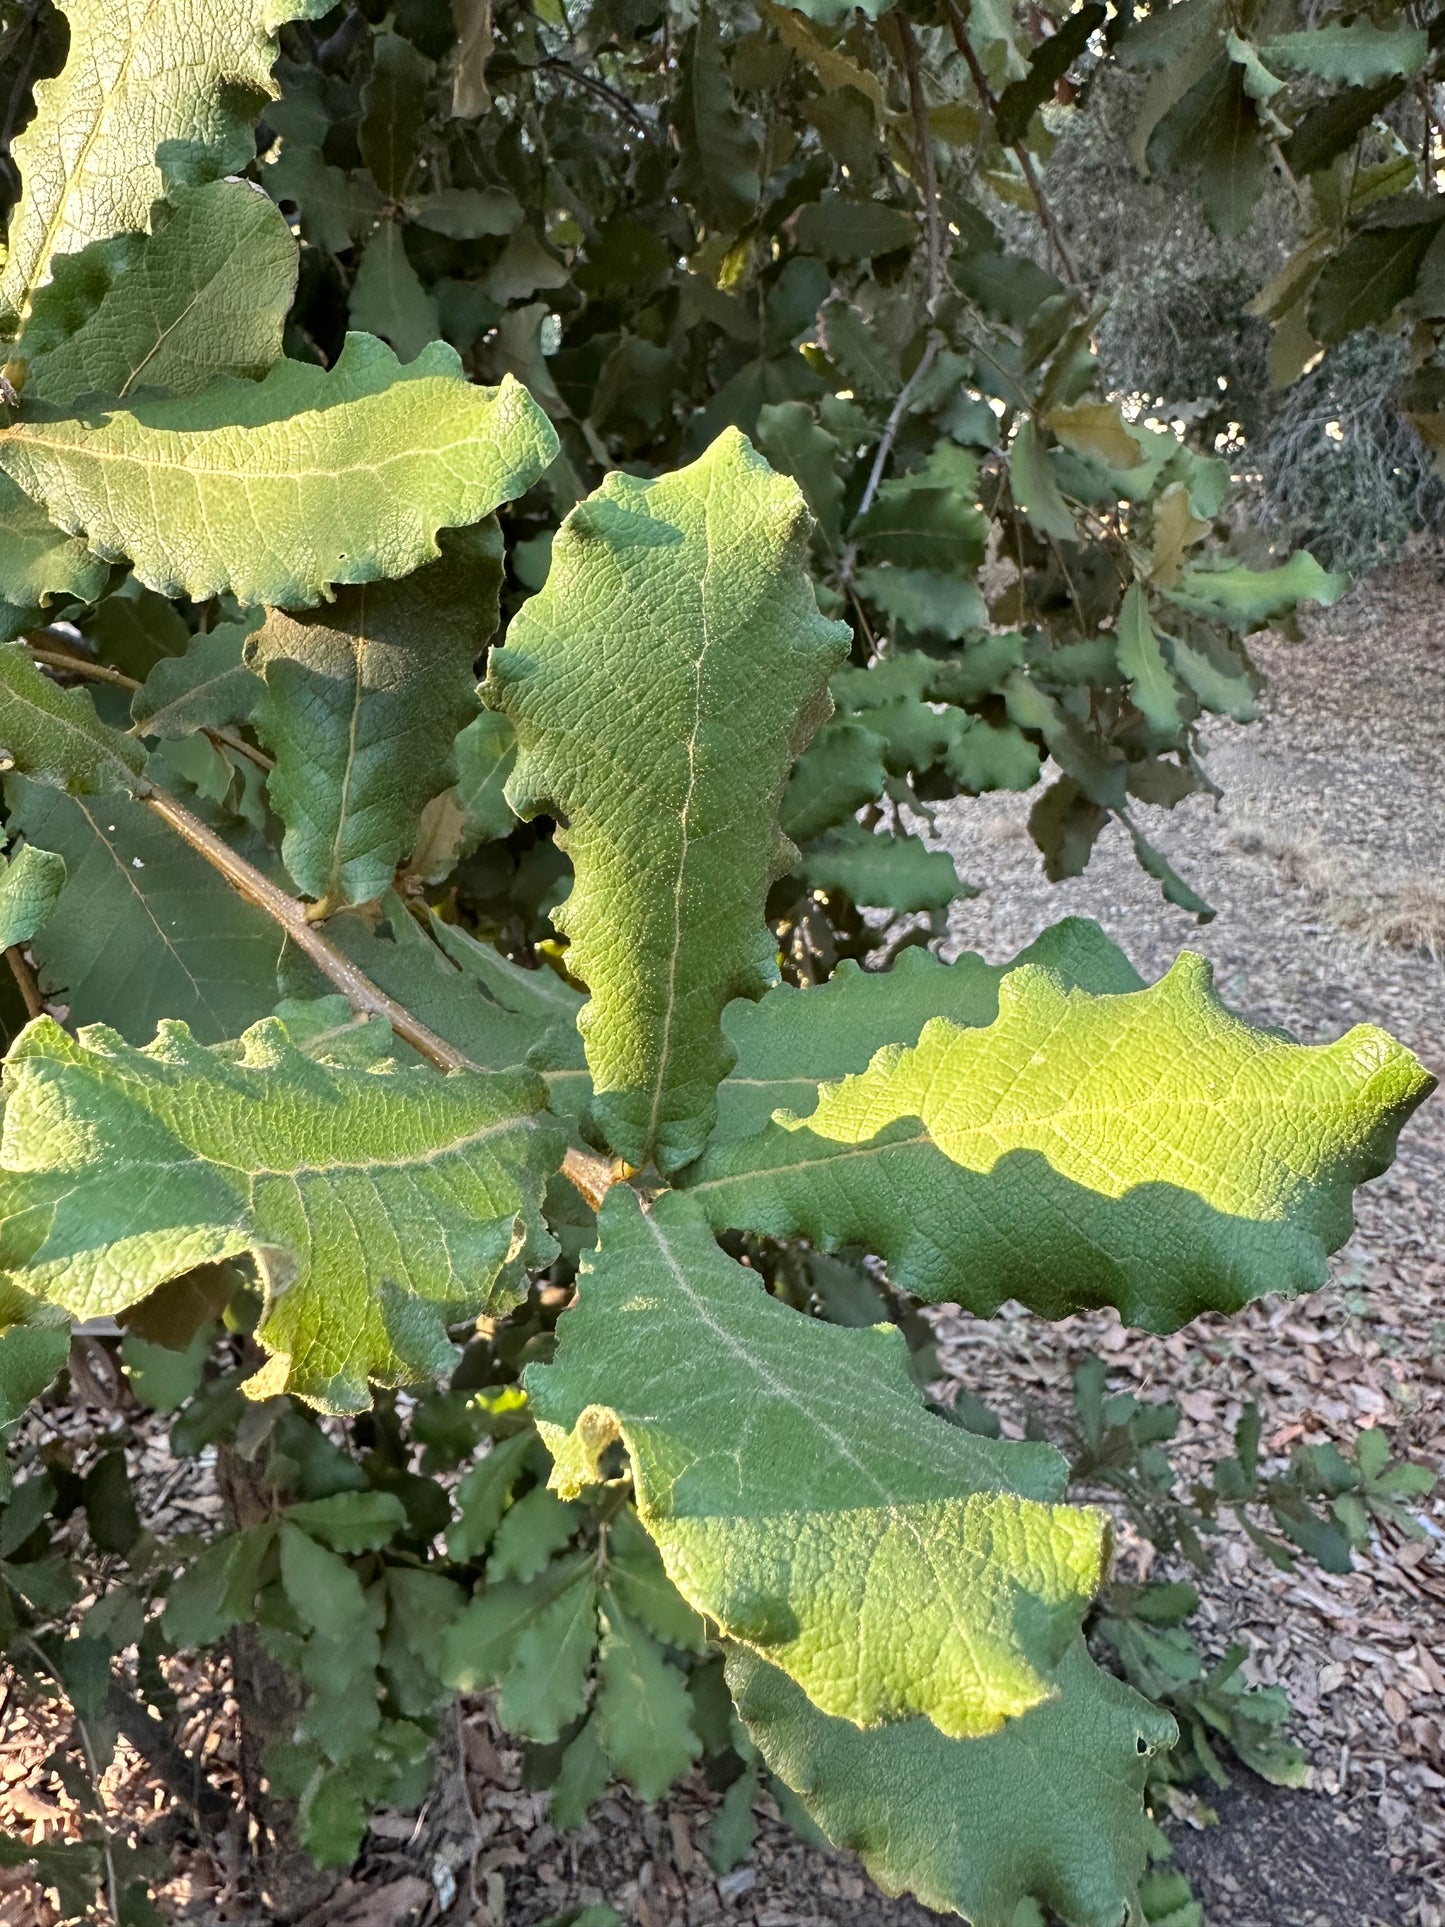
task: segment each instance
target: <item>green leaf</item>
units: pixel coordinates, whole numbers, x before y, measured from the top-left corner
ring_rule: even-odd
[[[800,211],[795,226],[797,246],[828,261],[852,263],[912,247],[918,236],[914,221],[901,209],[864,196],[829,191]]]
[[[59,600],[92,601],[103,591],[110,571],[105,560],[91,553],[85,543],[54,526],[41,507],[30,499],[8,476],[0,475],[0,621],[6,620],[5,603],[15,612],[3,634],[6,639],[28,625],[26,612]]]
[[[534,402],[509,375],[496,390],[467,384],[454,350],[435,342],[404,369],[383,343],[353,334],[332,369],[283,360],[259,384],[220,379],[199,396],[144,400],[92,414],[19,421],[0,431],[0,466],[72,534],[83,531],[98,553],[130,557],[141,580],[161,593],[202,599],[229,589],[242,603],[305,605],[320,601],[329,586],[404,575],[437,554],[436,530],[475,522],[537,479],[556,453],[556,436]]]
[[[1132,822],[1126,822],[1137,861],[1142,869],[1160,883],[1165,900],[1196,915],[1200,923],[1210,922],[1217,913],[1172,867],[1161,851],[1148,841]]]
[[[407,203],[407,217],[420,226],[453,239],[469,240],[508,235],[518,227],[523,217],[521,205],[509,191],[500,187],[482,188],[442,188]]]
[[[540,1577],[525,1585],[511,1581],[483,1586],[444,1633],[439,1671],[443,1681],[458,1690],[469,1691],[493,1685],[504,1677],[520,1637],[541,1612],[591,1570],[591,1554],[575,1555],[554,1563]]]
[[[1065,17],[1058,30],[1042,41],[1030,57],[1028,75],[1004,88],[993,112],[998,138],[1007,147],[1023,142],[1035,112],[1053,94],[1057,83],[1086,49],[1090,37],[1106,18],[1106,8],[1092,0]]]
[[[608,1528],[607,1567],[609,1589],[623,1610],[663,1643],[699,1655],[707,1649],[705,1622],[683,1598],[669,1578],[657,1547],[630,1507],[617,1514]]]
[[[1309,297],[1307,316],[1311,334],[1323,346],[1332,345],[1356,330],[1385,324],[1414,290],[1421,265],[1445,222],[1445,208],[1436,207],[1434,195],[1386,202],[1369,224],[1327,257]]]
[[[0,279],[0,314],[24,315],[34,293],[51,277],[54,260],[114,233],[144,229],[165,187],[162,159],[176,178],[239,171],[254,151],[247,105],[276,93],[271,77],[277,28],[290,20],[321,17],[326,0],[202,0],[179,20],[172,8],[147,0],[65,0],[70,46],[64,72],[35,86],[36,116],[13,144],[23,190],[10,221],[7,258]]]
[[[810,889],[842,890],[858,904],[906,913],[943,908],[962,895],[977,894],[959,880],[952,856],[946,851],[928,849],[916,835],[878,834],[860,824],[849,822],[808,844],[795,868]]]
[[[822,345],[848,386],[865,399],[891,401],[903,386],[903,378],[895,352],[877,330],[871,329],[850,303],[835,299],[822,308],[819,315]]]
[[[554,1553],[560,1552],[574,1536],[579,1522],[578,1508],[557,1499],[546,1486],[536,1486],[506,1510],[496,1532],[486,1570],[489,1584],[506,1580],[529,1581],[543,1571]]]
[[[485,1457],[464,1476],[456,1492],[457,1520],[447,1531],[447,1549],[452,1561],[460,1563],[477,1559],[488,1549],[511,1496],[512,1488],[520,1478],[535,1450],[531,1433],[522,1430],[509,1438],[494,1442]]]
[[[1428,57],[1429,41],[1425,30],[1404,24],[1378,28],[1367,16],[1346,23],[1335,21],[1310,30],[1268,36],[1259,42],[1259,53],[1268,65],[1327,79],[1362,85],[1391,77],[1407,77],[1419,71]]]
[[[869,559],[910,569],[964,575],[983,561],[989,521],[974,502],[980,467],[976,457],[944,443],[922,470],[882,485],[871,508],[855,522],[850,535]]]
[[[390,1542],[405,1523],[405,1510],[400,1499],[390,1492],[374,1490],[341,1491],[327,1497],[299,1502],[287,1507],[284,1516],[310,1536],[339,1553],[355,1554],[379,1549]]]
[[[455,747],[459,774],[454,793],[466,828],[459,855],[468,854],[479,842],[504,838],[516,827],[517,819],[505,797],[505,787],[515,763],[517,740],[507,718],[488,712],[478,715],[459,735]]]
[[[798,400],[764,406],[759,412],[756,439],[761,452],[778,472],[790,475],[797,483],[830,554],[841,550],[841,525],[844,485],[837,466],[841,452],[838,442],[818,425],[812,408]]]
[[[550,1823],[562,1833],[583,1825],[590,1806],[604,1793],[611,1776],[608,1759],[600,1737],[599,1721],[590,1717],[563,1753],[561,1765],[553,1785],[549,1811]]]
[[[725,1874],[750,1857],[756,1835],[756,1825],[753,1808],[759,1792],[759,1774],[757,1762],[749,1763],[727,1789],[708,1827],[707,1859],[716,1874]]]
[[[1119,615],[1117,657],[1120,669],[1130,678],[1130,697],[1156,736],[1173,743],[1185,719],[1185,698],[1169,667],[1151,624],[1147,596],[1136,582],[1127,589]]]
[[[941,570],[901,568],[895,565],[857,569],[854,580],[860,593],[915,635],[932,636],[955,642],[971,631],[987,627],[989,612],[977,584]]]
[[[0,1181],[0,1251],[24,1287],[82,1317],[117,1312],[199,1263],[251,1253],[267,1294],[258,1336],[273,1356],[248,1385],[254,1397],[290,1391],[328,1410],[365,1410],[368,1377],[395,1385],[442,1372],[455,1356],[444,1328],[513,1297],[513,1262],[524,1255],[545,1262],[550,1245],[539,1225],[540,1192],[560,1157],[552,1133],[535,1119],[543,1088],[530,1075],[397,1069],[376,1073],[325,1065],[299,1052],[278,1019],[257,1024],[234,1046],[206,1050],[181,1023],[164,1023],[154,1045],[138,1051],[98,1026],[77,1042],[45,1018],[29,1026],[7,1058],[6,1169]]]
[[[584,1712],[598,1634],[596,1580],[585,1568],[560,1596],[531,1616],[518,1636],[501,1680],[497,1704],[498,1716],[508,1730],[536,1743],[555,1744],[562,1731]]]
[[[100,721],[88,689],[63,689],[45,675],[21,643],[0,644],[0,763],[37,783],[78,797],[137,790],[145,764],[145,751],[134,739]]]
[[[261,163],[260,173],[267,192],[276,203],[290,203],[297,208],[302,236],[306,241],[334,255],[347,251],[356,240],[369,233],[386,204],[367,174],[342,169],[325,162],[319,147],[289,138]]]
[[[824,725],[794,768],[783,798],[780,820],[788,837],[801,842],[849,819],[863,805],[876,799],[886,788],[888,772],[883,760],[884,740],[862,723],[849,718],[834,718]]]
[[[1206,218],[1214,232],[1225,237],[1244,233],[1269,177],[1269,164],[1256,109],[1242,66],[1222,52],[1160,121],[1147,142],[1147,161],[1150,172],[1188,174],[1197,180]]]
[[[622,1610],[609,1590],[603,1590],[600,1613],[602,1637],[598,1692],[594,1717],[600,1739],[615,1770],[630,1781],[644,1800],[658,1800],[696,1761],[702,1749],[691,1722],[689,1696],[683,1675],[668,1661],[648,1634]]]
[[[245,181],[229,179],[174,193],[174,207],[157,206],[152,234],[140,238],[123,270],[80,327],[37,354],[37,339],[43,342],[47,293],[43,290],[20,347],[29,358],[25,399],[66,403],[80,395],[98,394],[121,399],[146,388],[187,395],[198,393],[216,376],[260,377],[281,358],[283,325],[294,294],[298,248],[283,217],[266,195]]]
[[[252,718],[258,735],[277,758],[269,783],[270,800],[287,827],[282,856],[299,890],[331,908],[374,901],[389,888],[398,865],[417,842],[421,810],[456,779],[454,740],[477,709],[472,665],[495,629],[502,565],[500,532],[490,521],[442,536],[442,559],[401,580],[350,587],[314,611],[294,616],[274,609],[246,645],[246,661],[265,686]]]
[[[0,1432],[12,1425],[47,1387],[63,1367],[69,1352],[70,1334],[68,1325],[16,1324],[0,1329]]]
[[[1150,1833],[1141,1798],[1151,1753],[1174,1743],[1174,1720],[1093,1664],[1079,1639],[1057,1671],[1057,1693],[984,1739],[948,1739],[922,1718],[868,1732],[819,1712],[783,1673],[739,1647],[731,1653],[726,1674],[746,1727],[772,1769],[802,1795],[805,1806],[836,1845],[858,1851],[875,1882],[889,1895],[910,1890],[928,1907],[953,1910],[980,1927],[1017,1927],[1028,1900],[1048,1905],[1071,1927],[1117,1927],[1132,1907]]]
[[[382,338],[393,347],[403,364],[411,361],[442,332],[436,298],[426,290],[406,251],[400,227],[393,221],[383,221],[365,247],[353,282],[348,311],[351,328]]]
[[[554,920],[571,939],[567,966],[593,993],[580,1021],[595,1089],[594,1116],[616,1152],[632,1164],[674,1169],[697,1155],[713,1118],[715,1086],[729,1067],[719,1017],[732,997],[761,994],[775,978],[773,944],[761,915],[769,884],[789,868],[793,851],[776,825],[788,769],[828,712],[826,677],[848,648],[849,630],[820,616],[805,571],[807,516],[795,484],[774,475],[738,432],[728,431],[692,466],[648,484],[616,472],[562,524],[546,585],[513,620],[504,648],[492,650],[483,698],[512,721],[519,747],[507,801],[525,820],[545,810],[565,824],[556,839],[573,861],[577,883]]]
[[[31,844],[62,857],[67,875],[57,902],[31,943],[44,995],[64,998],[73,1023],[105,1022],[135,1042],[149,1039],[163,1018],[180,1018],[206,1043],[232,1037],[274,1009],[283,936],[270,917],[245,903],[208,862],[184,843],[151,811],[123,796],[76,800],[12,778],[7,785],[11,828],[21,830]]]
[[[999,984],[999,1016],[987,1030],[935,1019],[912,1048],[882,1050],[866,1072],[824,1089],[807,1120],[784,1115],[756,1137],[708,1152],[689,1191],[714,1225],[809,1237],[825,1248],[858,1243],[887,1259],[895,1284],[931,1301],[954,1299],[983,1316],[1012,1296],[1048,1317],[1109,1303],[1133,1326],[1169,1331],[1205,1310],[1233,1310],[1268,1291],[1301,1292],[1324,1282],[1326,1256],[1350,1235],[1352,1188],[1387,1167],[1399,1129],[1434,1084],[1413,1056],[1379,1030],[1360,1025],[1335,1044],[1310,1048],[1238,1020],[1213,996],[1209,963],[1186,951],[1159,984],[1133,993],[1096,995],[1032,965],[1011,971]]]
[[[1011,961],[996,966],[968,951],[946,966],[925,949],[905,949],[887,971],[869,972],[845,959],[827,983],[802,990],[780,983],[758,1003],[740,1002],[728,1006],[723,1024],[738,1061],[718,1091],[718,1123],[710,1143],[713,1147],[764,1129],[779,1108],[805,1116],[814,1107],[820,1084],[862,1071],[885,1045],[913,1045],[930,1019],[943,1017],[960,1026],[987,1027],[997,1019],[999,982],[1024,962],[1048,970],[1066,983],[1097,992],[1125,992],[1142,987],[1142,980],[1116,945],[1090,920],[1071,918],[1051,927]]]
[[[172,1413],[194,1396],[201,1384],[215,1329],[209,1322],[196,1333],[189,1345],[182,1349],[144,1339],[131,1330],[122,1341],[121,1360],[134,1397],[146,1408],[159,1413]]]
[[[1039,534],[1063,541],[1073,541],[1078,537],[1075,523],[1059,489],[1033,421],[1030,417],[1020,424],[1010,448],[1009,475],[1014,497],[1030,524]]]
[[[728,61],[722,43],[717,8],[706,4],[698,8],[697,24],[685,37],[671,116],[681,156],[675,177],[675,190],[700,210],[709,228],[733,232],[751,217],[758,199],[761,144],[756,127],[737,107]]]
[[[276,1523],[267,1521],[213,1541],[178,1577],[167,1597],[162,1623],[166,1638],[178,1647],[195,1650],[216,1640],[237,1623],[253,1616],[257,1591],[276,1540]]]
[[[249,720],[263,686],[243,661],[243,648],[254,624],[221,622],[209,632],[200,632],[191,638],[182,657],[164,657],[155,664],[132,699],[132,718],[139,734],[162,740],[180,740],[200,729],[214,728]]]
[[[1103,1571],[1102,1515],[1059,1506],[1065,1470],[1053,1448],[981,1440],[928,1414],[907,1370],[906,1344],[895,1327],[850,1331],[806,1318],[766,1294],[759,1277],[722,1253],[692,1197],[667,1192],[646,1213],[632,1191],[614,1185],[599,1212],[600,1252],[584,1263],[577,1303],[560,1321],[555,1363],[529,1368],[525,1380],[543,1438],[557,1463],[552,1484],[566,1495],[599,1481],[608,1447],[620,1437],[630,1456],[638,1510],[682,1596],[723,1630],[784,1666],[819,1707],[866,1725],[925,1712],[942,1731],[983,1733],[1050,1694],[1050,1678]]]
[[[383,194],[394,200],[403,196],[419,150],[419,138],[426,116],[426,89],[432,66],[407,39],[384,28],[372,41],[372,72],[361,90],[361,116],[357,138],[363,160]]]
[[[1303,600],[1311,600],[1330,607],[1351,586],[1348,574],[1326,572],[1307,550],[1299,550],[1278,568],[1260,571],[1237,565],[1186,567],[1174,589],[1166,590],[1167,599],[1192,614],[1225,622],[1231,629],[1248,631],[1292,610]],[[1176,646],[1176,667],[1188,678]]]
[[[29,943],[54,907],[65,881],[65,865],[62,857],[49,851],[25,845],[6,862],[0,874],[0,949]]]

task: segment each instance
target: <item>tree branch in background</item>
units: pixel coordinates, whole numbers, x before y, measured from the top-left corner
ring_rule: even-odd
[[[1018,162],[1038,211],[1039,218],[1065,279],[1075,288],[1081,285],[1058,224],[1048,204],[1032,157],[1022,142],[1007,144]],[[955,43],[968,68],[980,100],[997,130],[997,102],[968,37],[966,15],[954,0],[943,0],[944,10]]]

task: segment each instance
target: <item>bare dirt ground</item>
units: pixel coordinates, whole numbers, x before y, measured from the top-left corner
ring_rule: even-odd
[[[1383,1023],[1439,1071],[1445,1070],[1445,972],[1429,941],[1444,951],[1445,591],[1424,562],[1382,573],[1309,628],[1304,646],[1269,640],[1256,653],[1272,683],[1262,724],[1210,732],[1210,766],[1227,797],[1218,811],[1199,798],[1146,829],[1220,912],[1206,929],[1163,903],[1120,839],[1106,838],[1084,878],[1050,887],[1022,827],[1029,800],[1009,796],[950,807],[940,827],[981,897],[959,906],[949,943],[1004,958],[1062,914],[1094,915],[1152,977],[1187,943],[1214,959],[1221,994],[1243,1013],[1320,1042],[1363,1020]],[[1216,1806],[1219,1826],[1179,1829],[1178,1850],[1214,1927],[1445,1927],[1445,1497],[1428,1508],[1429,1545],[1383,1535],[1349,1576],[1276,1573],[1240,1534],[1225,1533],[1213,1573],[1201,1583],[1208,1643],[1249,1642],[1252,1678],[1285,1684],[1301,1714],[1293,1733],[1313,1760],[1311,1791],[1282,1794],[1243,1774]],[[1333,1284],[1307,1301],[1265,1303],[1236,1321],[1207,1320],[1168,1340],[1126,1335],[1112,1316],[1080,1317],[1052,1327],[1020,1314],[987,1324],[944,1313],[938,1325],[949,1380],[991,1403],[1016,1433],[1030,1408],[1049,1420],[1064,1410],[1071,1367],[1089,1350],[1109,1360],[1112,1387],[1178,1397],[1186,1413],[1180,1456],[1186,1467],[1223,1455],[1244,1401],[1261,1404],[1267,1450],[1282,1460],[1294,1439],[1352,1441],[1362,1425],[1383,1424],[1411,1457],[1445,1464],[1445,1103],[1436,1098],[1408,1130],[1395,1169],[1362,1195],[1357,1234],[1336,1261]],[[527,1927],[602,1901],[642,1927],[919,1927],[936,1918],[910,1900],[884,1900],[850,1859],[806,1848],[762,1804],[752,1862],[717,1878],[702,1851],[714,1800],[699,1783],[649,1811],[622,1791],[607,1796],[582,1832],[559,1837],[483,1704],[459,1711],[455,1771],[420,1816],[381,1816],[355,1874],[313,1917],[312,1927]],[[35,1838],[65,1837],[75,1810],[44,1762],[65,1724],[40,1721],[0,1698],[0,1828]],[[160,1901],[167,1919],[256,1924],[265,1917],[248,1896],[240,1815],[211,1850],[176,1849],[179,1878]],[[223,1787],[235,1787],[233,1711],[222,1677],[196,1681],[194,1729],[185,1733]],[[147,1824],[163,1801],[126,1743],[106,1784],[115,1820]],[[32,1878],[0,1871],[0,1927],[48,1927],[55,1917]],[[200,1514],[218,1501],[156,1466],[157,1483]]]

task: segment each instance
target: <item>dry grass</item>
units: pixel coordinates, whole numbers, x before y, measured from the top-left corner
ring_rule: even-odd
[[[1306,891],[1319,905],[1323,915],[1339,928],[1359,936],[1367,945],[1422,952],[1438,963],[1445,961],[1445,870],[1396,865],[1374,869],[1361,856],[1314,836],[1303,834],[1252,817],[1238,822],[1230,831],[1230,840],[1242,853],[1267,857],[1275,863],[1286,881]]]

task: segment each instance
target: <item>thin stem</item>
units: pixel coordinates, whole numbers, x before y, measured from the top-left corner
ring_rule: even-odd
[[[936,328],[931,329],[917,363],[899,393],[887,419],[856,514],[856,519],[861,519],[873,504],[914,393],[935,359],[942,345],[942,336]],[[839,567],[839,583],[844,588],[850,588],[858,544],[850,542],[845,551]]]
[[[932,318],[945,284],[945,261],[935,153],[923,89],[918,43],[909,22],[901,15],[893,15],[906,76],[917,141],[917,159],[925,215],[929,313]],[[931,326],[918,362],[899,393],[887,419],[855,517],[865,516],[876,498],[914,393],[945,343],[937,325]],[[850,542],[840,558],[838,581],[858,605],[851,586],[858,545]],[[875,646],[865,621],[870,646]]]
[[[323,936],[300,901],[288,896],[176,799],[160,789],[151,789],[139,798],[177,834],[222,874],[241,897],[271,917],[351,1003],[354,1009],[383,1017],[397,1035],[444,1072],[474,1067],[467,1058],[385,993]]]
[[[140,682],[121,671],[107,665],[63,651],[50,649],[27,640],[28,651],[36,662],[53,669],[75,674],[89,680],[100,681],[134,693],[141,688]]]
[[[4,955],[20,991],[29,1018],[33,1019],[45,1015],[45,1006],[39,990],[35,974],[23,953],[22,945],[16,944],[8,947]]]
[[[603,80],[568,61],[554,56],[538,62],[540,70],[561,75],[576,82],[604,99],[642,134],[651,135],[653,130],[646,119],[626,96]]]
[[[1008,144],[1019,164],[1036,206],[1041,223],[1068,282],[1078,288],[1080,281],[1064,243],[1057,221],[1048,205],[1032,158],[1022,142]],[[955,0],[943,0],[944,11],[955,43],[968,68],[976,91],[997,133],[997,103],[967,33],[966,16]]]
[[[395,1034],[444,1073],[480,1068],[394,1000],[328,941],[308,915],[308,906],[284,893],[189,810],[166,792],[152,788],[139,799],[224,877],[242,898],[271,917],[358,1012],[383,1017]],[[563,1173],[595,1209],[614,1179],[609,1165],[601,1159],[569,1147],[562,1166]]]
[[[77,1709],[60,1674],[37,1641],[30,1634],[21,1634],[21,1641],[33,1654],[44,1671],[60,1690],[70,1705],[94,1796],[101,1813],[101,1844],[106,1870],[107,1898],[113,1921],[119,1923],[122,1919],[119,1897],[119,1886],[109,1830],[105,1823],[97,1755],[87,1723]]]
[[[142,687],[137,680],[110,666],[60,650],[52,650],[27,640],[27,647],[33,659],[44,666],[122,688],[133,693]],[[203,727],[203,732],[215,742],[226,746],[268,772],[274,767],[274,759],[230,729],[222,726]]]
[[[930,316],[943,289],[945,277],[944,247],[935,150],[922,81],[919,46],[910,22],[902,13],[890,16],[896,23],[908,86],[911,112],[915,129],[926,224],[926,248],[928,268],[928,303]]]

